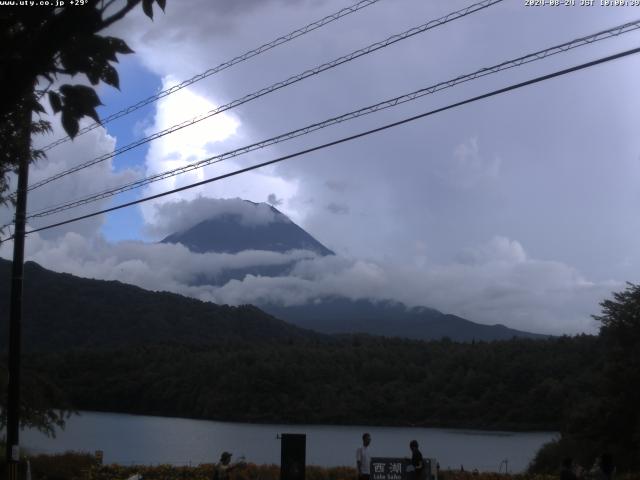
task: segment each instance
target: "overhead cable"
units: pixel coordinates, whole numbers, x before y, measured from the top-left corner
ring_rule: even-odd
[[[402,104],[465,82],[536,61],[585,45],[589,45],[602,40],[640,29],[640,19],[620,25],[558,45],[488,67],[445,81],[353,111],[264,140],[180,167],[153,175],[118,187],[105,190],[71,201],[66,202],[37,211],[28,213],[27,218],[43,217],[103,199],[181,174],[191,171],[260,149],[280,143],[330,126]]]
[[[24,233],[29,234],[61,226],[152,200],[241,174],[250,171],[337,145],[415,121],[435,114],[498,95],[557,77],[635,54],[640,53],[640,47],[605,57],[538,77],[455,103],[373,129],[300,151],[265,162],[231,172],[208,179],[119,205],[34,229]],[[0,243],[10,240],[14,237],[12,236],[0,241]]]
[[[124,116],[195,83],[203,79],[218,73],[228,68],[272,49],[348,15],[376,3],[381,0],[363,0],[289,33],[233,58],[192,77],[191,78],[151,96],[106,117],[79,130],[76,137]],[[43,147],[42,151],[47,151],[72,139],[68,135]]]
[[[461,18],[503,1],[505,0],[484,0],[460,10],[448,14],[444,16],[390,37],[382,41],[375,43],[346,55],[308,70],[266,87],[202,114],[119,148],[113,152],[103,155],[32,184],[28,189],[30,191],[63,177],[102,162],[137,147],[197,123],[208,118],[241,105],[335,67],[394,44],[398,42]]]

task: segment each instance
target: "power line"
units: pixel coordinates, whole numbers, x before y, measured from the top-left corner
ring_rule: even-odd
[[[43,217],[116,195],[158,181],[226,160],[243,154],[270,146],[340,123],[385,109],[390,108],[451,87],[469,81],[535,61],[582,46],[587,45],[609,38],[640,29],[640,19],[561,44],[504,62],[490,67],[486,67],[469,74],[459,76],[413,92],[390,99],[301,128],[246,146],[201,160],[197,162],[167,171],[114,188],[109,189],[75,200],[56,205],[28,214],[27,218]]]
[[[29,186],[28,190],[30,191],[63,177],[109,159],[137,147],[197,123],[208,118],[246,103],[325,71],[401,41],[476,12],[503,1],[504,0],[484,0],[465,8],[448,14],[444,16],[390,37],[382,41],[375,43],[329,62],[305,71],[240,98],[202,114],[119,148],[114,151],[44,179]]]
[[[628,56],[640,52],[640,47],[638,47],[562,70],[532,79],[458,102],[373,129],[300,151],[268,161],[205,180],[150,196],[84,215],[76,217],[25,232],[25,235],[57,227],[152,200],[175,193],[207,184],[290,159],[373,134],[451,109],[521,88],[574,72]],[[0,241],[0,243],[10,240],[14,237],[12,236]]]
[[[93,123],[79,130],[76,137],[124,116],[195,83],[203,79],[220,72],[228,68],[281,45],[348,15],[376,3],[381,0],[362,0],[354,4],[291,32],[276,39],[224,62],[177,85],[173,86],[115,113],[110,115],[98,122]],[[41,150],[45,152],[72,139],[68,135],[45,146]]]

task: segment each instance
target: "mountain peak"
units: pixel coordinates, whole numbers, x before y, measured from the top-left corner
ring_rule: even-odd
[[[162,243],[180,243],[195,253],[236,253],[247,250],[262,250],[282,253],[294,250],[308,250],[323,256],[334,254],[327,248],[274,207],[265,203],[257,203],[245,200],[235,199],[224,203],[227,208],[215,209],[210,217],[182,231],[173,233],[162,240]]]

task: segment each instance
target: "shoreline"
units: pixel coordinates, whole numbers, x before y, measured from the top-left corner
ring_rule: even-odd
[[[178,416],[169,414],[147,413],[138,413],[96,410],[79,410],[70,417],[79,416],[83,413],[105,415],[124,415],[138,418],[142,417],[198,421],[227,424],[270,426],[283,426],[301,428],[306,426],[311,427],[347,427],[352,428],[361,427],[365,429],[373,427],[378,428],[409,428],[448,431],[459,433],[468,433],[479,432],[483,434],[511,434],[520,433],[559,434],[559,428],[541,429],[543,428],[509,427],[505,426],[492,428],[486,428],[470,426],[456,426],[443,422],[439,424],[421,424],[409,423],[403,424],[373,423],[344,423],[312,422],[298,423],[274,420],[261,420],[257,419],[247,420],[224,419]]]

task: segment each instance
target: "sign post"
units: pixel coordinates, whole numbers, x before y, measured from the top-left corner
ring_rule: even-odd
[[[411,476],[411,472],[407,469],[411,464],[410,459],[406,458],[378,457],[371,458],[371,465],[370,469],[371,475],[371,480],[415,480],[415,475]],[[437,460],[430,458],[423,459],[424,465],[424,475],[422,480],[437,480],[437,468],[436,470]]]
[[[406,468],[409,462],[407,458],[375,457],[371,459],[371,480],[407,480],[407,472]]]

